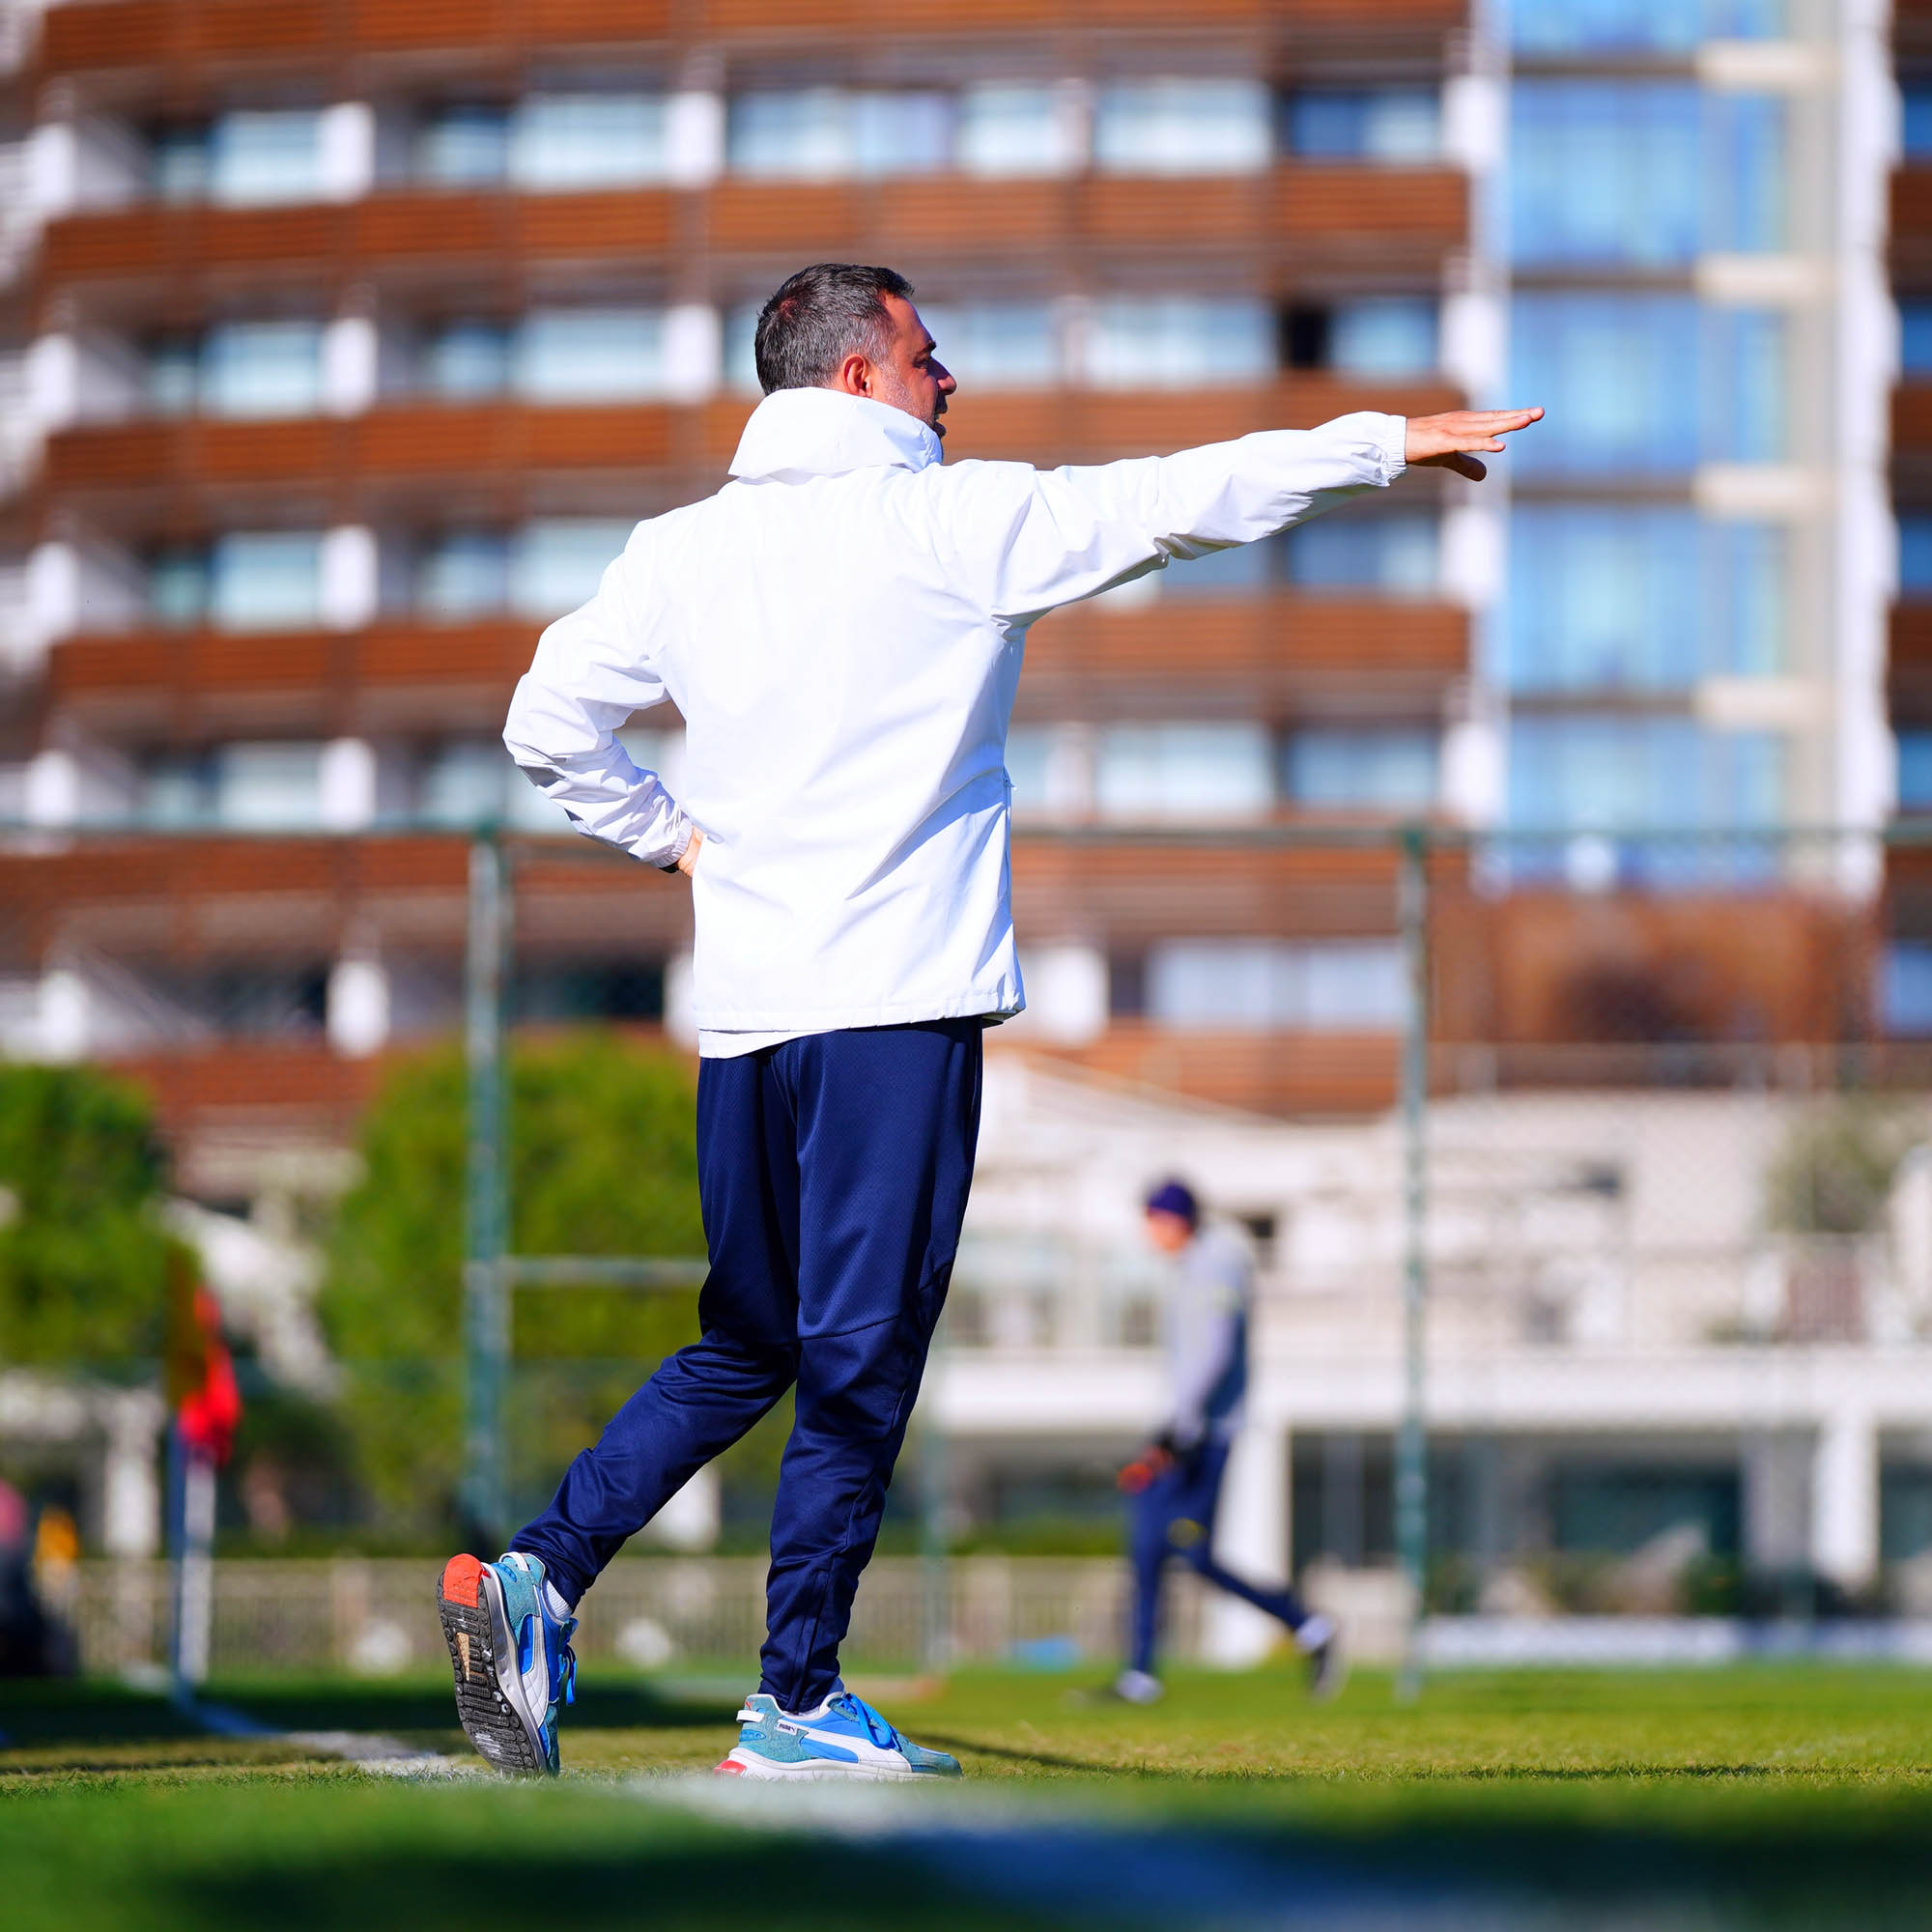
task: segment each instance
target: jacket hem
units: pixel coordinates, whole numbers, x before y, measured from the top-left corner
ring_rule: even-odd
[[[1011,1018],[1024,1009],[1024,998],[1003,1000],[991,992],[976,992],[938,1002],[927,1000],[815,1011],[758,1009],[744,1011],[696,1009],[691,1023],[701,1033],[790,1032],[801,1034],[978,1016]]]

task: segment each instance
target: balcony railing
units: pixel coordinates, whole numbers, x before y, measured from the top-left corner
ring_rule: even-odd
[[[1407,265],[1432,270],[1467,237],[1468,180],[1457,169],[1287,162],[1260,175],[1164,179],[1085,176],[1051,181],[919,177],[884,196],[867,183],[799,184],[730,180],[692,192],[656,188],[550,194],[384,189],[358,201],[280,208],[143,206],[66,216],[45,230],[41,271],[43,288],[165,286],[175,300],[303,277],[407,282],[413,289],[481,273],[511,290],[524,263],[624,264],[676,251],[683,267],[706,254],[771,264],[833,257],[897,260],[915,274],[954,260],[1008,263],[1017,255],[1063,259],[1066,250],[1171,256],[1230,251],[1258,256],[1294,276],[1371,260],[1381,273]]]
[[[1014,38],[1071,32],[1174,30],[1174,10],[1133,0],[936,0],[914,9],[865,0],[802,9],[792,0],[285,0],[269,8],[248,0],[97,0],[97,4],[48,10],[37,65],[45,78],[147,69],[171,79],[210,63],[325,71],[346,52],[374,57],[443,53],[489,65],[518,64],[536,51],[666,50],[703,43],[760,43],[790,47],[941,40],[992,32]],[[1264,32],[1370,53],[1438,54],[1443,38],[1466,25],[1465,0],[1382,0],[1371,11],[1345,0],[1195,0],[1183,22],[1189,34]]]

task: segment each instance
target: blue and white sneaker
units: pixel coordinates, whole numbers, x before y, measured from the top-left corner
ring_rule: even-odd
[[[840,1690],[815,1711],[795,1718],[782,1713],[769,1693],[753,1694],[739,1713],[740,1742],[715,1769],[720,1774],[765,1780],[850,1778],[870,1779],[909,1779],[961,1776],[959,1761],[947,1753],[925,1748],[901,1736],[883,1717],[858,1696]]]
[[[481,1754],[495,1767],[509,1774],[558,1774],[556,1720],[559,1704],[574,1701],[575,1659],[568,1643],[578,1620],[554,1616],[544,1599],[545,1570],[540,1558],[514,1550],[491,1565],[466,1554],[449,1559],[440,1580],[438,1607],[455,1676],[456,1702],[463,1728]]]

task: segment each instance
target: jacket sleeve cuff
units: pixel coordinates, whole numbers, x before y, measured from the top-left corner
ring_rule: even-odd
[[[1406,452],[1407,420],[1406,416],[1382,415],[1379,419],[1378,440],[1381,462],[1381,482],[1385,487],[1404,474],[1407,467]]]
[[[668,873],[675,873],[679,868],[679,865],[690,844],[694,828],[690,820],[681,818],[674,841],[668,852],[668,856],[655,861],[659,869]]]

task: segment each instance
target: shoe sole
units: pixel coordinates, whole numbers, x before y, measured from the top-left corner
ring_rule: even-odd
[[[516,1678],[514,1642],[498,1579],[475,1556],[458,1555],[445,1565],[439,1583],[438,1610],[454,1675],[455,1699],[461,1726],[479,1753],[496,1769],[515,1776],[549,1776],[548,1760],[523,1711],[520,1681]]]
[[[740,1776],[754,1781],[824,1781],[838,1780],[882,1781],[926,1781],[947,1780],[960,1776],[959,1773],[922,1772],[909,1767],[898,1772],[882,1766],[852,1765],[822,1759],[779,1762],[740,1748],[732,1750],[715,1768],[715,1775]]]

